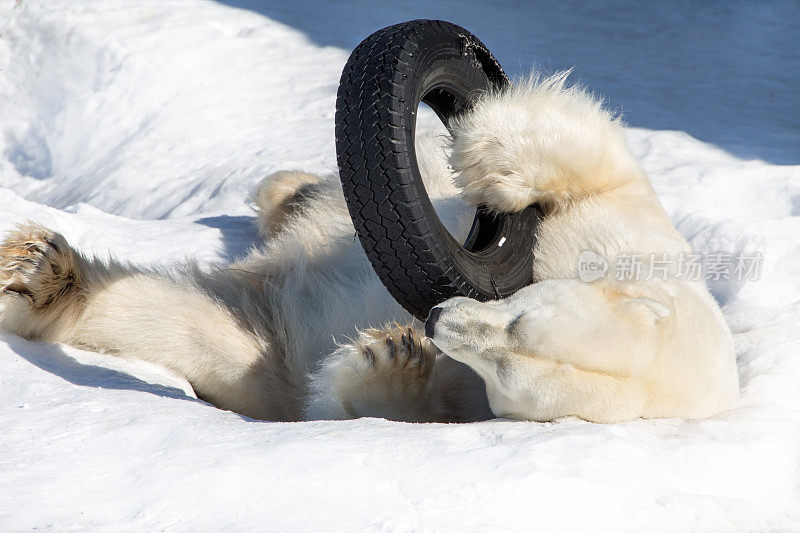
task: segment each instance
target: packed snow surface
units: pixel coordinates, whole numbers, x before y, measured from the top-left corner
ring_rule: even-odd
[[[0,335],[0,530],[236,530],[353,529],[420,530],[509,529],[621,531],[767,531],[800,529],[800,157],[800,8],[796,2],[590,3],[407,1],[384,7],[371,2],[145,0],[0,0],[0,232],[30,218],[60,231],[83,252],[166,266],[185,256],[217,262],[242,254],[257,238],[246,196],[258,180],[276,169],[296,168],[325,173],[335,172],[333,117],[338,76],[352,46],[378,27],[413,18],[445,18],[469,28],[483,40],[512,74],[522,75],[534,65],[550,71],[575,65],[577,77],[627,116],[630,144],[679,230],[698,252],[762,253],[764,260],[757,281],[709,283],[734,333],[743,396],[739,409],[708,420],[642,420],[616,425],[597,425],[571,419],[547,424],[500,420],[467,425],[407,424],[368,419],[341,422],[259,423],[196,400],[187,382],[151,365]]]

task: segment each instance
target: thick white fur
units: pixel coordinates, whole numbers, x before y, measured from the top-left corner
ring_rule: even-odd
[[[253,194],[264,244],[248,257],[231,265],[209,268],[186,265],[175,275],[83,258],[56,233],[37,226],[25,226],[8,236],[0,251],[0,329],[27,337],[65,343],[162,364],[188,378],[200,396],[221,407],[258,418],[274,420],[376,416],[413,421],[480,420],[495,415],[544,421],[570,415],[601,422],[665,416],[704,417],[736,406],[738,385],[730,333],[716,304],[702,283],[676,279],[619,283],[606,278],[588,284],[577,280],[578,255],[588,248],[611,262],[619,253],[680,253],[688,250],[626,146],[622,127],[585,91],[564,87],[564,74],[542,81],[532,80],[502,94],[486,95],[471,113],[453,125],[452,161],[456,185],[469,203],[512,212],[539,201],[547,212],[537,240],[533,285],[504,300],[484,304],[460,297],[445,302],[428,340],[380,283],[357,242],[337,180],[288,171],[265,179]],[[462,235],[470,224],[453,195],[452,176],[432,137],[417,152],[432,199],[446,225]]]
[[[503,94],[485,97],[474,111],[455,123],[452,159],[459,173],[455,184],[463,189],[463,197],[474,204],[484,204],[499,212],[519,211],[536,202],[559,202],[583,198],[610,190],[640,174],[637,164],[628,151],[620,121],[603,109],[600,102],[579,88],[564,86],[568,71],[541,81],[534,78]]]

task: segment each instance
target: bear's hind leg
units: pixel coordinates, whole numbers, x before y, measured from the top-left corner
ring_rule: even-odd
[[[257,185],[252,197],[258,217],[259,232],[263,238],[269,238],[280,232],[289,217],[298,211],[306,198],[317,190],[319,185],[324,180],[320,177],[303,171],[284,170],[276,172],[265,178]]]

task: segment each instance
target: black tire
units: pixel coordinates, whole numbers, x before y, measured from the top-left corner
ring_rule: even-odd
[[[421,101],[433,109],[443,122],[466,110],[475,96],[490,89],[505,87],[509,82],[500,65],[480,41],[463,28],[443,21],[416,20],[384,28],[367,37],[352,53],[342,73],[336,104],[336,149],[341,181],[350,213],[362,245],[376,272],[393,297],[417,318],[424,320],[431,308],[446,299],[461,295],[483,300],[504,297],[531,283],[535,228],[540,212],[532,206],[516,214],[493,214],[478,208],[471,232],[463,246],[455,240],[439,220],[425,190],[416,161],[414,143],[417,107]]]

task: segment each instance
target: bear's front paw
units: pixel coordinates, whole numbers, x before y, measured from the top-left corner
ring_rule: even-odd
[[[358,345],[359,350],[373,373],[373,378],[412,383],[419,385],[428,378],[435,364],[435,359],[438,351],[426,336],[410,327],[395,327],[390,329],[380,330],[367,330]]]
[[[62,236],[44,227],[33,224],[26,224],[9,233],[0,246],[0,296],[16,296],[25,299],[33,310],[44,310],[62,301],[75,293],[81,284],[75,254]]]
[[[356,341],[341,346],[325,363],[312,379],[311,397],[306,414],[311,418],[354,418],[367,416],[414,422],[443,421],[447,419],[437,387],[436,364],[439,352],[422,333],[412,328],[397,326],[379,330],[373,329],[361,333]]]

